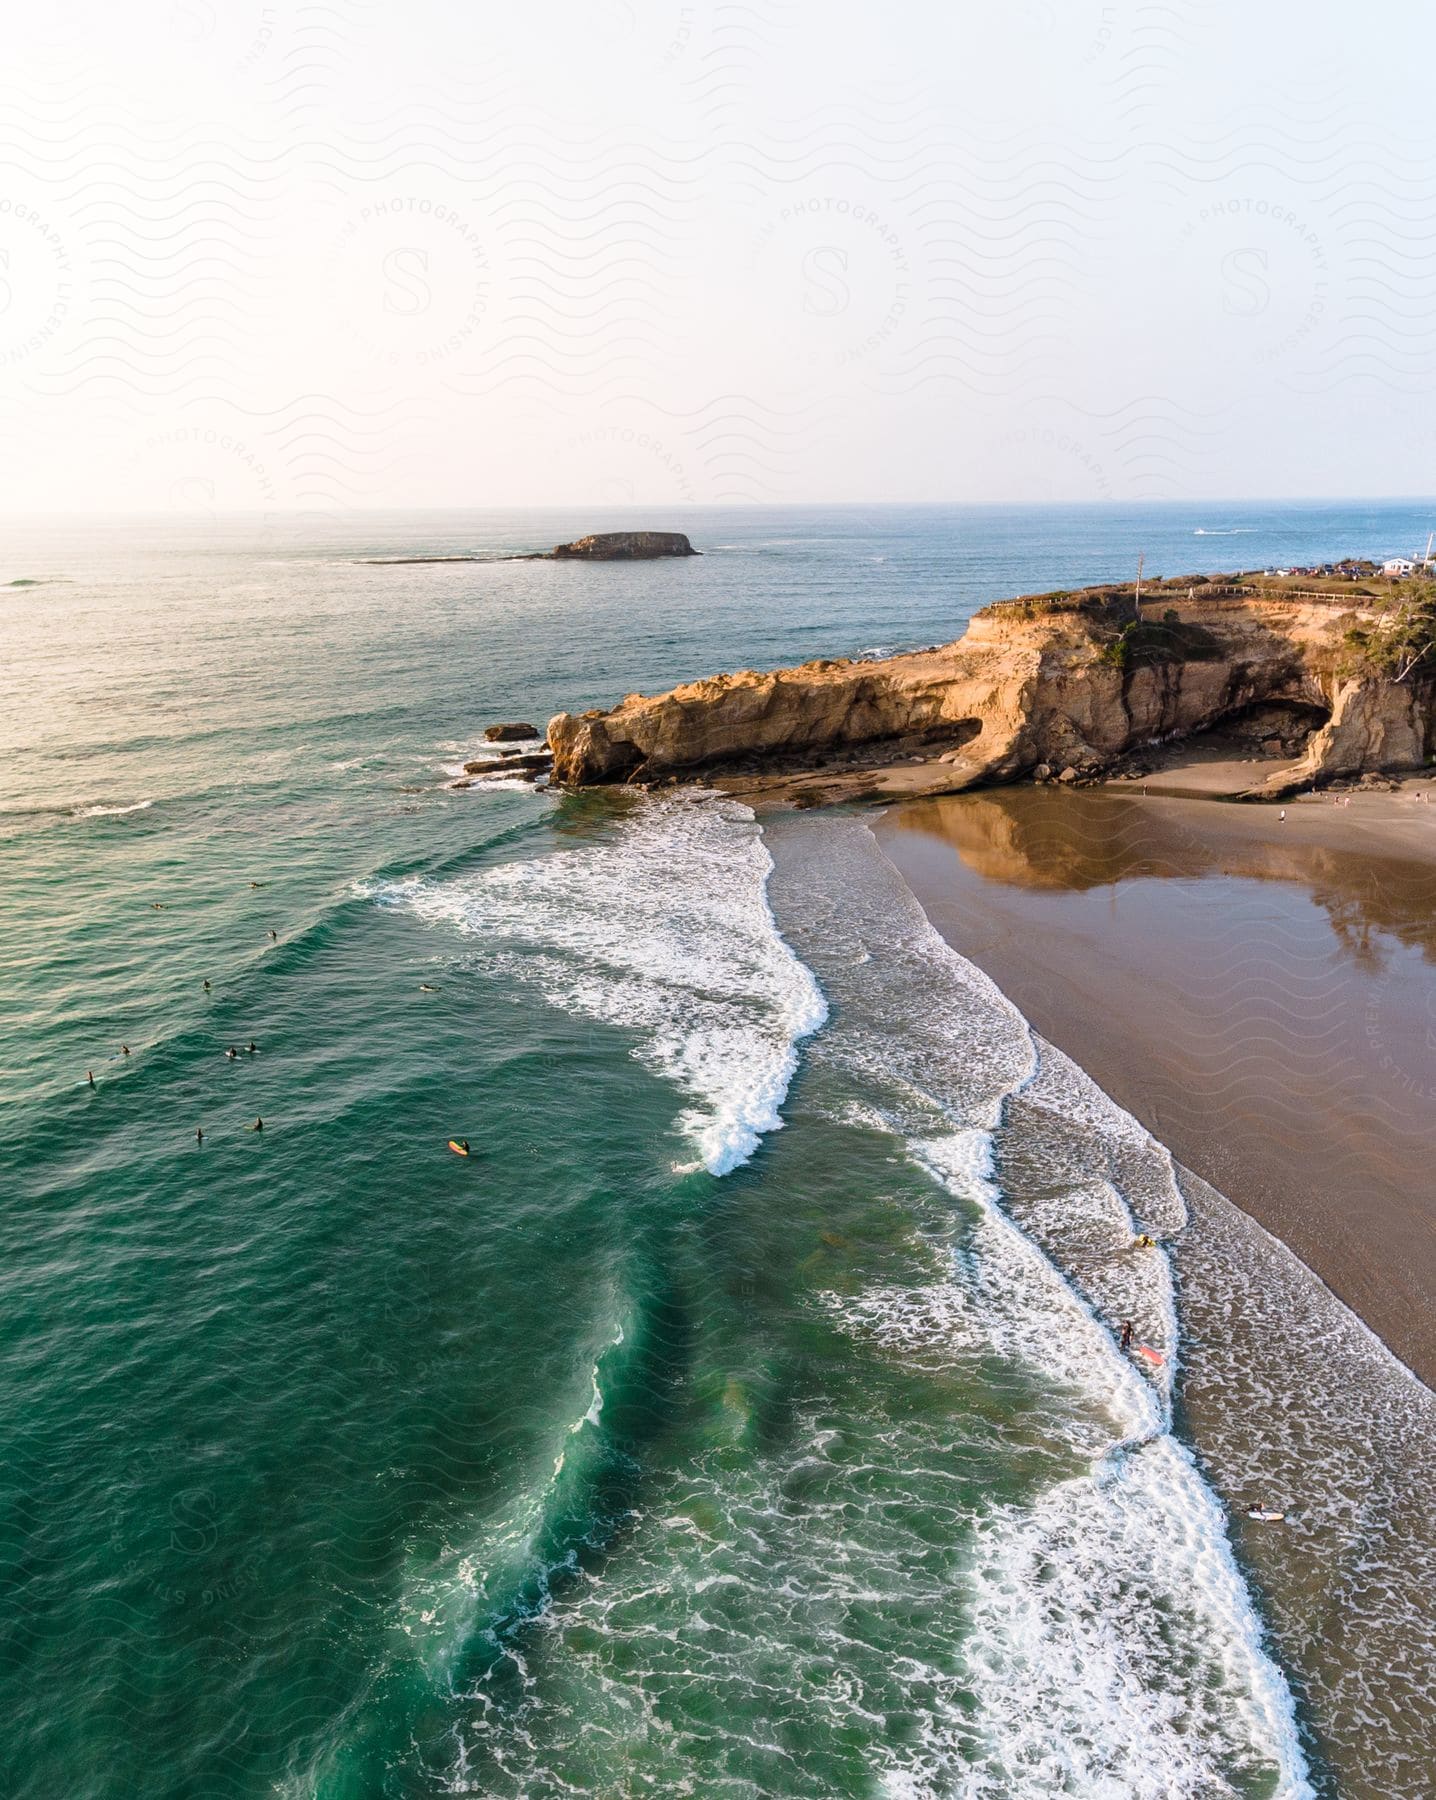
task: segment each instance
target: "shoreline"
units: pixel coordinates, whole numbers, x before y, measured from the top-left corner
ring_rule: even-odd
[[[1428,810],[1429,777],[1401,781],[1397,793],[1306,794],[1279,808],[1151,796],[1117,785],[1076,792],[1012,787],[895,804],[873,821],[880,843],[938,933],[995,981],[1041,1035],[1067,1054],[1174,1155],[1284,1244],[1429,1388],[1436,1380],[1436,1207],[1431,1174],[1436,1158],[1436,806]]]
[[[870,1120],[911,1146],[931,1132],[926,1109],[983,1093],[1004,1091],[1001,1117],[991,1121],[991,1171],[1004,1196],[999,1209],[1076,1292],[1088,1298],[1114,1340],[1123,1313],[1144,1314],[1143,1278],[1124,1253],[1134,1218],[1157,1233],[1178,1301],[1174,1337],[1147,1310],[1140,1331],[1169,1356],[1176,1378],[1170,1433],[1206,1482],[1260,1632],[1296,1701],[1296,1729],[1318,1794],[1380,1800],[1416,1769],[1429,1786],[1430,1752],[1412,1723],[1428,1710],[1430,1681],[1408,1652],[1427,1637],[1419,1599],[1435,1548],[1424,1502],[1435,1452],[1436,1395],[1288,1245],[1176,1158],[1171,1169],[1187,1209],[1165,1208],[1164,1154],[1117,1128],[1085,1065],[1064,1076],[1062,1047],[988,991],[970,951],[960,975],[938,947],[931,916],[860,809],[821,818],[770,818],[774,915],[789,944],[815,970],[834,1002],[832,1027],[815,1041],[795,1124],[825,1071],[849,1066],[837,1040],[876,1024],[860,1069],[888,1099]],[[965,1314],[934,1319],[906,1288],[880,1290],[905,1352],[940,1341],[944,1357],[966,1342]],[[1059,1365],[1079,1334],[1050,1318],[1035,1353]],[[1030,1031],[1041,1057],[1036,1079],[1026,1078],[1019,1041]],[[1072,819],[1064,790],[1036,798]],[[860,1284],[842,1289],[862,1309],[874,1299]],[[1270,1507],[1284,1515],[1279,1527],[1251,1513]]]

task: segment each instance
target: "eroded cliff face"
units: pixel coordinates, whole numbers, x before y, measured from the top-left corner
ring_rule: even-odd
[[[1142,744],[1204,730],[1260,705],[1298,709],[1311,720],[1331,719],[1308,743],[1305,780],[1339,769],[1419,765],[1430,744],[1429,698],[1392,690],[1391,682],[1337,684],[1332,674],[1348,614],[1328,606],[1263,601],[1229,604],[1193,600],[1173,608],[1164,598],[1163,616],[1120,644],[1113,621],[1070,611],[1027,616],[1019,609],[993,608],[973,619],[964,638],[938,649],[872,662],[818,661],[787,669],[719,675],[654,696],[630,695],[612,710],[555,716],[548,728],[557,781],[578,785],[714,771],[739,762],[793,769],[891,744],[943,764],[947,789],[1012,779],[1036,769],[1101,768]]]
[[[1370,677],[1334,683],[1331,714],[1325,725],[1310,738],[1304,757],[1288,772],[1270,785],[1288,793],[1314,782],[1372,770],[1409,770],[1422,768],[1436,746],[1436,729],[1430,685],[1419,681],[1398,682]]]

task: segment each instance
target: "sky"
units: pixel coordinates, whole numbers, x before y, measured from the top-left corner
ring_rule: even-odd
[[[1436,488],[1436,113],[1436,10],[1405,0],[1349,4],[1219,0],[887,0],[477,0],[57,4],[12,17],[0,77],[0,514],[837,501],[1113,501],[1290,496],[1423,495]]]

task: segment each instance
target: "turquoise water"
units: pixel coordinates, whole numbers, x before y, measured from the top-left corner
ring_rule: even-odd
[[[364,555],[528,549],[619,521],[542,515],[38,525],[7,540],[3,620],[0,1155],[5,1301],[0,1537],[7,1795],[732,1795],[1302,1794],[1327,1780],[1212,1496],[1171,1426],[1168,1380],[1180,1333],[1166,1260],[1119,1254],[1134,1227],[1173,1233],[1185,1217],[1168,1159],[930,934],[859,822],[809,819],[763,833],[731,803],[449,787],[491,718],[534,718],[718,668],[949,639],[983,599],[1125,572],[1135,543],[1164,571],[1409,546],[1427,526],[1420,509],[747,511],[668,519],[711,553],[684,565],[363,567]],[[1169,1359],[1149,1380],[1116,1354],[1110,1325],[1128,1316]]]

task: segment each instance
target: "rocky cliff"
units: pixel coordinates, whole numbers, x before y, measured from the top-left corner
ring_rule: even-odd
[[[978,613],[962,639],[945,646],[879,661],[821,660],[782,670],[717,675],[655,696],[630,695],[613,709],[557,715],[547,728],[558,781],[579,785],[733,770],[795,773],[908,762],[931,766],[943,791],[1038,774],[1093,773],[1156,741],[1243,723],[1255,714],[1299,756],[1266,791],[1276,793],[1340,772],[1421,765],[1433,748],[1431,688],[1339,677],[1342,641],[1354,613],[1331,603],[1272,597],[1202,598],[1199,589],[1181,598],[1163,593],[1136,624],[1131,603],[1049,608],[1003,605]]]

